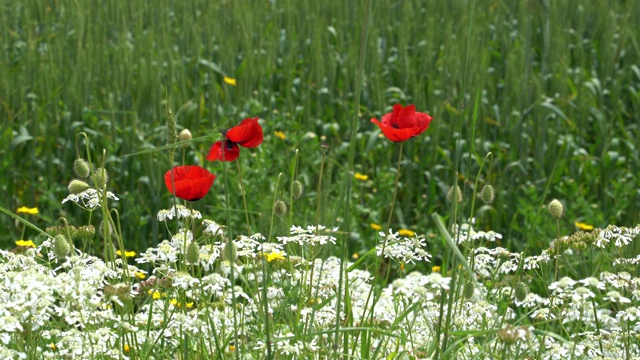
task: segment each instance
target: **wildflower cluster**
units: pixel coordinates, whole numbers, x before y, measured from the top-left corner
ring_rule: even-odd
[[[388,235],[381,231],[379,234],[382,238],[380,243],[376,246],[376,254],[402,263],[413,263],[422,261],[429,262],[431,257],[431,255],[423,248],[427,246],[423,235],[415,235],[415,232],[412,237],[401,236],[399,232],[394,232],[390,229]]]

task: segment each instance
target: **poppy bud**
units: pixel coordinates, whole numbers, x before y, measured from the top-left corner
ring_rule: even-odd
[[[462,192],[459,186],[455,185],[450,188],[448,192],[447,197],[450,202],[460,203],[462,200]]]
[[[281,200],[277,200],[274,206],[274,211],[276,215],[276,216],[280,217],[285,214],[287,210],[287,206],[285,202]]]
[[[72,194],[76,195],[81,193],[89,189],[90,186],[85,182],[81,180],[75,179],[69,183],[68,188],[69,192]]]
[[[200,255],[200,251],[199,246],[196,241],[192,241],[187,247],[185,259],[190,264],[196,264],[199,260]]]
[[[105,238],[105,226],[107,227],[106,231],[108,232],[107,236],[112,237],[116,237],[117,235],[114,231],[114,225],[109,221],[105,224],[105,220],[101,221],[99,226],[98,231],[101,237]]]
[[[79,177],[82,178],[87,178],[90,174],[90,170],[89,163],[85,160],[81,158],[79,158],[74,161],[74,166],[73,164],[75,174]]]
[[[293,197],[297,199],[298,198],[302,195],[303,191],[303,186],[300,181],[296,180],[292,182],[291,189],[291,193]]]
[[[464,298],[468,300],[474,295],[475,289],[474,284],[470,281],[465,284],[463,292]]]
[[[56,257],[61,259],[64,258],[70,254],[71,248],[69,244],[69,243],[64,235],[56,235],[53,241],[53,251]]]
[[[482,189],[481,194],[481,198],[485,204],[489,204],[492,203],[495,197],[495,191],[492,185],[485,185]]]
[[[94,181],[97,188],[101,190],[106,188],[106,184],[108,183],[109,177],[107,172],[106,169],[102,168],[98,168],[95,172],[94,177]]]
[[[192,135],[189,129],[185,129],[181,131],[179,135],[179,140],[182,141],[188,141],[192,139]]]
[[[563,207],[562,203],[556,199],[554,199],[549,203],[548,208],[549,214],[555,219],[560,219],[563,215],[564,210]]]
[[[237,257],[237,248],[235,244],[232,240],[228,240],[225,244],[221,257],[222,260],[230,260],[234,261]]]
[[[520,282],[516,285],[515,292],[515,296],[518,301],[522,301],[526,298],[529,293],[529,288],[526,283],[522,282]]]

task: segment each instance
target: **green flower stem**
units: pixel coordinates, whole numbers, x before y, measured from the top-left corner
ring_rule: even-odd
[[[246,195],[242,177],[242,174],[241,167],[239,161],[240,160],[236,160],[237,169],[238,171],[239,181],[244,208],[246,222],[247,228],[247,236],[250,236],[252,234],[251,227],[249,219],[248,206],[247,207]]]
[[[387,244],[387,234],[385,234],[383,245],[381,249],[381,257],[376,257],[376,281],[371,285],[363,309],[363,317],[364,317],[372,297],[374,286],[381,280],[378,276],[380,268],[382,263],[381,258],[384,259],[384,254]],[[395,184],[394,191],[386,227],[387,231],[389,231],[391,221],[397,195],[399,184],[401,161],[402,163],[403,141],[400,145]],[[369,313],[369,321],[371,322],[373,318],[375,305],[375,300],[374,300]],[[391,270],[389,265],[385,278],[387,279]],[[357,334],[354,342],[354,347],[351,351],[355,351],[355,345],[357,341]]]

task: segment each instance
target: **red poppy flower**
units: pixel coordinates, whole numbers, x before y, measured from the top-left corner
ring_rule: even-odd
[[[212,161],[218,160],[223,161],[232,161],[238,158],[240,149],[238,145],[249,148],[254,148],[260,145],[263,140],[263,132],[262,128],[258,122],[258,117],[245,119],[238,125],[230,129],[221,132],[225,139],[216,142],[210,149],[206,157],[207,160]]]
[[[371,119],[371,122],[379,126],[381,130],[388,139],[395,142],[400,142],[405,141],[425,131],[428,127],[432,119],[429,114],[415,111],[415,105],[410,105],[403,108],[399,103],[393,107],[393,111],[384,115],[381,122],[374,118]]]
[[[215,175],[212,174],[207,170],[199,166],[178,166],[166,172],[164,177],[166,186],[171,193],[180,198],[189,201],[196,201],[202,198],[207,194],[215,179]]]

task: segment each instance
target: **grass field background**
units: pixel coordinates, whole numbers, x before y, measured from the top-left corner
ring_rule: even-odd
[[[208,140],[191,143],[186,155],[188,164],[202,164],[220,176],[223,165],[203,160],[210,145],[220,138],[218,131],[233,126],[246,117],[261,116],[266,137],[260,149],[244,150],[240,158],[254,230],[266,232],[278,173],[290,174],[296,148],[300,157],[299,177],[307,190],[302,203],[294,208],[293,224],[313,224],[322,141],[331,145],[323,180],[321,224],[338,225],[340,197],[351,135],[356,130],[356,171],[369,177],[366,181],[354,180],[350,251],[368,249],[376,242],[371,223],[385,224],[391,201],[398,147],[381,137],[369,118],[383,116],[395,103],[412,104],[435,118],[426,134],[405,143],[400,192],[391,226],[428,234],[436,232],[430,213],[449,214],[446,190],[458,180],[466,197],[472,196],[481,162],[490,151],[493,159],[480,175],[479,185],[492,184],[498,193],[493,207],[478,207],[478,225],[505,234],[501,244],[516,251],[528,244],[543,249],[556,233],[540,206],[557,197],[566,206],[561,233],[573,233],[575,220],[601,227],[611,223],[630,226],[639,223],[640,71],[640,7],[632,1],[374,1],[366,52],[358,126],[353,128],[354,96],[365,11],[364,2],[320,1],[82,1],[6,1],[0,1],[0,141],[1,205],[14,210],[21,206],[38,207],[39,215],[28,219],[41,228],[55,224],[59,217],[66,217],[70,224],[84,224],[88,216],[70,204],[61,205],[76,156],[75,135],[82,130],[89,135],[94,158],[106,150],[106,167],[112,178],[110,189],[122,199],[115,205],[127,225],[122,228],[126,246],[141,251],[166,237],[154,215],[173,203],[161,177],[170,167],[166,150],[125,156],[166,145],[166,121],[171,111],[180,129],[189,128],[195,137],[210,135]],[[208,216],[225,220],[225,181],[219,177],[210,195],[195,205]],[[1,217],[0,245],[5,249],[21,236],[22,226],[9,217]],[[230,196],[232,223],[243,224],[242,199],[237,195]],[[229,167],[229,188],[238,195],[235,167]],[[223,82],[225,76],[237,79],[236,87]],[[276,138],[273,131],[282,131],[287,139]],[[468,204],[460,213],[470,217]],[[29,229],[24,238],[36,236]]]

